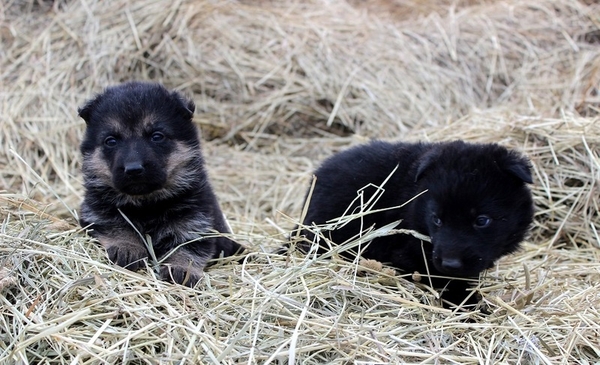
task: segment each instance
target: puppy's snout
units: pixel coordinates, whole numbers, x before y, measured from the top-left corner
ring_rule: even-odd
[[[125,174],[129,176],[138,176],[144,173],[144,168],[141,162],[135,161],[137,162],[130,162],[125,164],[124,169]]]
[[[452,272],[459,271],[463,269],[463,263],[460,259],[456,258],[444,258],[442,261],[442,268],[448,272]]]

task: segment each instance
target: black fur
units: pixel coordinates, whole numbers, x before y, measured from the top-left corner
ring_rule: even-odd
[[[315,173],[316,182],[303,225],[321,225],[348,212],[360,211],[359,202],[351,203],[361,188],[366,202],[377,190],[368,184],[379,186],[397,169],[382,188],[386,190],[371,210],[401,206],[420,193],[424,193],[403,207],[369,214],[360,219],[355,219],[343,226],[324,233],[336,244],[343,243],[370,227],[378,228],[395,221],[402,220],[396,228],[410,229],[431,237],[431,245],[404,233],[375,238],[362,253],[363,257],[387,263],[407,273],[417,272],[424,274],[461,278],[477,278],[479,273],[491,267],[497,259],[516,250],[526,234],[533,218],[532,194],[525,183],[532,183],[529,161],[524,157],[497,144],[471,144],[460,141],[441,143],[391,143],[377,141],[350,149],[329,158]],[[434,286],[445,290],[443,298],[457,304],[466,298],[467,280],[433,280]],[[313,242],[314,234],[305,229],[302,233]],[[321,240],[320,252],[325,252],[326,244]],[[309,244],[304,244],[303,249],[307,251]],[[423,249],[427,260],[423,260]]]
[[[156,256],[162,262],[161,275],[164,279],[192,286],[200,279],[207,260],[236,253],[241,249],[239,244],[219,234],[229,232],[216,198],[207,179],[197,129],[192,122],[194,103],[158,84],[131,82],[108,88],[79,109],[79,115],[85,120],[87,127],[81,146],[85,192],[80,221],[82,226],[91,228],[90,234],[98,239],[106,249],[110,260],[121,266],[134,270],[140,268],[149,253],[141,237],[149,236]]]

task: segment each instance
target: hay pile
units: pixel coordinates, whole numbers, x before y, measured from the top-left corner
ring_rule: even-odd
[[[370,1],[255,1],[233,2],[148,0],[144,2],[111,1],[25,0],[0,3],[0,312],[0,363],[88,364],[105,363],[399,363],[594,363],[600,360],[600,290],[599,186],[600,182],[600,6],[592,2],[570,0]],[[312,171],[323,157],[372,138],[390,138],[497,142],[523,150],[534,162],[536,218],[532,234],[519,253],[505,258],[483,276],[478,287],[491,314],[452,312],[438,307],[435,292],[375,267],[298,255],[286,257],[270,254],[299,219],[303,196]],[[108,85],[131,79],[155,80],[194,96],[197,106],[196,120],[204,132],[204,149],[213,184],[238,239],[249,246],[253,260],[212,267],[197,291],[157,281],[151,269],[134,273],[109,265],[104,254],[74,222],[82,193],[78,144],[84,127],[75,110],[84,100]]]

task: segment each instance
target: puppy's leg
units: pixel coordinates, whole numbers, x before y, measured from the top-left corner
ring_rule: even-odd
[[[160,272],[161,277],[165,280],[191,287],[194,287],[198,281],[203,277],[203,270],[211,256],[212,251],[205,254],[200,254],[196,251],[192,251],[188,247],[183,246],[176,249],[168,255],[161,265]]]
[[[128,269],[134,271],[144,266],[143,260],[148,257],[148,251],[137,234],[128,229],[115,229],[103,234],[95,234],[96,237],[107,252],[110,261],[120,266]]]

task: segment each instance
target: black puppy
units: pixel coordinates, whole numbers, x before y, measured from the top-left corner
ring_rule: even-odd
[[[532,183],[529,161],[524,157],[497,144],[472,144],[459,141],[440,143],[391,143],[377,141],[350,149],[327,159],[315,173],[316,181],[303,224],[307,226],[324,224],[342,216],[370,211],[323,233],[335,244],[341,245],[356,238],[362,231],[372,227],[378,228],[402,220],[396,228],[414,230],[431,238],[431,243],[423,242],[409,234],[398,234],[374,238],[361,253],[363,257],[387,263],[405,272],[460,278],[477,278],[479,273],[491,267],[497,259],[516,250],[527,232],[533,218],[532,194],[525,183]],[[438,279],[432,280],[434,286],[444,290],[442,297],[455,304],[461,303],[467,295],[468,281]],[[314,234],[307,229],[300,232],[313,242]],[[326,251],[328,244],[320,240],[320,253]],[[299,246],[306,251],[311,245],[306,243]],[[345,255],[352,256],[351,252],[345,251]]]
[[[218,233],[229,233],[218,203],[207,178],[197,130],[192,122],[194,103],[158,84],[135,82],[129,82],[105,90],[79,109],[79,115],[85,120],[87,127],[81,146],[85,192],[81,210],[80,225],[91,228],[91,235],[99,240],[106,250],[111,261],[134,271],[141,267],[151,248],[161,264],[160,275],[167,280],[192,286],[200,279],[208,260],[224,255],[229,256],[241,249],[240,245]]]

